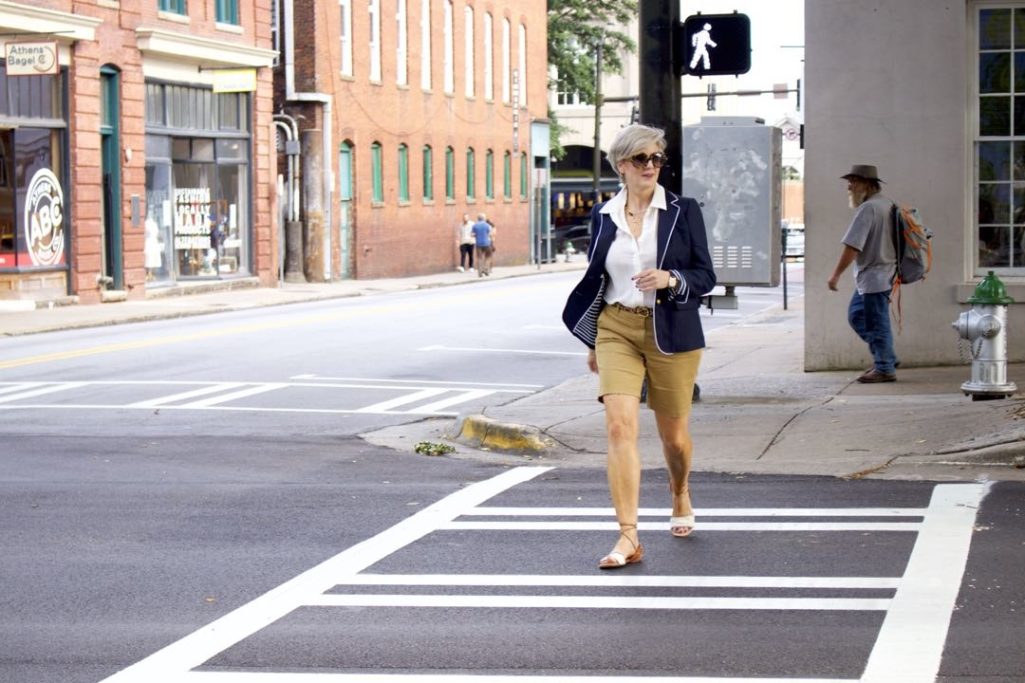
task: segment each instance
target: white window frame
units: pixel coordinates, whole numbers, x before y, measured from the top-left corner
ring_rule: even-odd
[[[465,96],[472,99],[475,95],[475,56],[474,43],[475,39],[474,22],[474,11],[472,6],[466,5],[464,9],[464,66]]]
[[[444,9],[444,34],[443,38],[444,74],[443,91],[447,94],[454,94],[454,38],[453,31],[454,27],[453,8],[453,4],[452,0],[445,0]]]
[[[280,52],[282,47],[281,40],[281,23],[280,10],[277,0],[271,1],[271,26],[272,48],[275,54],[272,59],[272,66],[278,66],[280,63]]]
[[[511,63],[510,51],[511,35],[511,26],[508,18],[503,18],[502,27],[502,103],[509,104],[511,100],[511,85],[510,81]]]
[[[353,52],[352,29],[352,0],[339,0],[340,12],[340,72],[342,76],[349,77],[353,77]]]
[[[527,107],[527,40],[526,27],[522,24],[518,24],[518,80],[519,90],[518,105],[521,107]]]
[[[485,12],[483,19],[484,80],[484,96],[486,100],[491,101],[494,99],[494,78],[493,69],[494,65],[493,44],[493,19],[491,13]]]
[[[382,79],[381,72],[381,27],[380,0],[368,0],[368,13],[370,33],[369,38],[368,45],[370,60],[369,77],[371,82],[380,83]]]
[[[407,0],[396,0],[396,83],[401,86],[408,86],[408,32],[407,9]]]
[[[1015,147],[1025,147],[1025,130],[1015,130],[1014,125],[1015,100],[1025,95],[1025,91],[1015,90],[1015,56],[1025,49],[1025,39],[1019,44],[1014,44],[1014,11],[1019,10],[1025,12],[1025,2],[979,2],[971,5],[970,22],[972,75],[971,80],[972,180],[971,233],[968,242],[971,246],[970,261],[975,277],[982,277],[991,270],[1001,277],[1025,278],[1025,262],[1016,262],[1014,258],[1016,237],[1015,232],[1025,232],[1025,226],[1021,220],[1015,220],[1015,215],[1025,210],[1025,204],[1019,194],[1020,207],[1016,205],[1015,192],[1025,178],[1015,172]],[[982,135],[980,109],[982,83],[980,76],[983,50],[979,47],[980,14],[983,10],[1011,10],[1012,47],[985,51],[995,53],[1007,52],[1010,56],[1010,66],[1012,70],[1010,77],[1011,92],[1005,94],[1010,97],[1010,130],[1008,135]],[[1008,191],[1007,201],[1008,205],[1007,227],[1010,231],[1008,238],[1012,266],[990,266],[981,264],[982,230],[979,219],[983,185],[1007,185]],[[980,178],[980,144],[1009,143],[1008,177],[985,181]],[[994,219],[992,226],[1004,227],[1004,221]]]
[[[421,35],[421,88],[426,91],[430,91],[432,87],[432,41],[431,0],[421,0],[421,17],[420,21]]]

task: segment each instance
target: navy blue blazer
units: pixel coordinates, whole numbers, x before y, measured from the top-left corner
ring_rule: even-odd
[[[654,311],[655,342],[661,353],[668,354],[703,348],[705,344],[699,313],[701,297],[711,291],[717,282],[707,244],[707,238],[700,208],[694,199],[675,195],[666,191],[666,210],[659,210],[657,237],[657,269],[674,271],[685,284],[678,295],[666,289],[656,291]],[[563,312],[563,321],[571,333],[591,348],[595,347],[598,316],[605,304],[604,295],[609,277],[605,270],[605,261],[610,247],[615,238],[617,229],[611,215],[601,213],[602,203],[595,206],[591,214],[592,241],[588,251],[589,264],[582,279],[571,292]]]

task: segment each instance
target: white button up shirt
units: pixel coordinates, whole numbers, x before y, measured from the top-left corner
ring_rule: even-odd
[[[645,306],[653,309],[655,302],[655,291],[643,292],[638,289],[632,277],[643,270],[657,267],[657,234],[659,210],[666,210],[667,206],[664,187],[656,185],[654,194],[643,218],[641,235],[635,239],[629,229],[626,214],[626,202],[627,192],[625,188],[606,203],[600,212],[609,215],[618,229],[606,257],[605,268],[609,276],[609,282],[604,295],[606,303],[617,303],[629,307]]]

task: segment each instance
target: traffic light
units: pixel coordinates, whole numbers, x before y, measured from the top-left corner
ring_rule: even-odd
[[[718,75],[739,75],[747,72],[751,69],[750,18],[743,13],[694,15],[687,18],[678,28],[676,35],[677,72],[681,75],[709,76]]]

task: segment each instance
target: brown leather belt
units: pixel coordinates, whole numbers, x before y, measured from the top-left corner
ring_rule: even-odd
[[[618,303],[612,303],[611,306],[621,311],[644,317],[650,317],[652,314],[652,309],[644,306],[636,307],[628,307]]]

